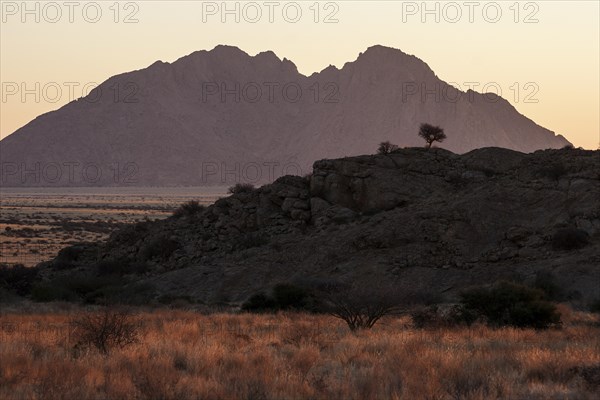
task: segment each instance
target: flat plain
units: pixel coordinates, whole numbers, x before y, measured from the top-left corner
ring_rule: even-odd
[[[194,198],[204,204],[209,204],[225,194],[226,188],[222,187],[144,188],[130,187],[114,188],[0,188],[0,263],[33,266],[40,262],[53,258],[59,250],[71,244],[87,241],[93,242],[103,240],[114,230],[125,224],[148,219],[162,219],[168,217],[178,205]]]

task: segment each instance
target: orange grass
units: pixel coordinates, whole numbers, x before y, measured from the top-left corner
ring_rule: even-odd
[[[482,326],[437,330],[413,330],[407,318],[384,320],[372,330],[351,333],[343,323],[330,317],[299,314],[255,315],[216,314],[204,315],[190,311],[171,310],[139,311],[142,323],[140,343],[104,356],[93,350],[75,351],[69,335],[68,319],[83,310],[5,312],[0,315],[0,399],[360,399],[593,399],[600,387],[579,373],[580,368],[600,366],[600,327],[594,317],[569,311],[563,307],[567,322],[562,329],[543,331],[504,329],[493,330]]]

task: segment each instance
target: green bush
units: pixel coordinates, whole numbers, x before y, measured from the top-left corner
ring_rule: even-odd
[[[113,304],[120,304],[136,306],[148,305],[154,302],[156,295],[156,287],[150,283],[143,283],[137,282],[126,286],[118,287],[106,287],[96,294],[104,296],[99,298],[94,302],[98,303]]]
[[[461,305],[455,305],[443,313],[437,305],[433,305],[428,307],[413,310],[410,314],[414,327],[418,329],[431,328],[442,328],[458,326],[471,326],[478,318],[477,314]]]
[[[445,325],[437,307],[435,306],[429,306],[431,307],[419,308],[410,312],[410,316],[414,327],[418,329],[429,328],[437,328]]]
[[[63,280],[63,285],[67,288],[83,298],[93,292],[109,286],[120,286],[122,282],[118,277],[111,276],[103,277],[99,277],[84,275],[83,274],[69,277]]]
[[[85,247],[81,245],[73,245],[60,250],[57,256],[53,261],[51,265],[52,269],[57,270],[69,270],[77,267],[78,263],[83,257],[86,251]]]
[[[309,291],[301,287],[290,284],[284,283],[275,285],[272,290],[272,294],[268,295],[264,293],[258,293],[250,297],[242,306],[242,310],[246,311],[265,312],[274,312],[280,310],[297,310],[314,311],[318,308],[316,300]]]
[[[271,297],[263,293],[258,293],[253,295],[245,302],[243,304],[241,308],[243,311],[254,312],[272,312],[277,310],[277,304],[275,300]]]
[[[118,304],[122,303],[121,298],[123,294],[123,287],[119,285],[106,285],[98,288],[85,294],[83,299],[85,303],[90,304],[100,304],[104,305],[109,304]]]
[[[545,271],[538,271],[536,274],[536,278],[533,287],[542,290],[545,294],[547,299],[555,301],[561,301],[565,298],[563,289],[557,284],[555,277],[551,272]]]
[[[579,249],[586,246],[589,242],[589,236],[587,232],[580,229],[574,228],[563,228],[556,231],[552,237],[552,245],[553,249],[558,250],[572,250]]]
[[[67,301],[72,302],[80,300],[77,294],[61,285],[57,285],[50,283],[40,283],[35,285],[32,289],[31,294],[31,298],[33,301],[40,302]]]
[[[110,237],[110,241],[117,244],[127,245],[133,245],[137,243],[141,237],[145,237],[148,233],[152,222],[144,221],[129,225],[125,225],[122,229],[118,229],[111,233]]]
[[[545,300],[543,291],[515,283],[503,281],[490,288],[479,287],[461,292],[461,303],[465,309],[485,318],[489,325],[498,327],[503,326],[528,327],[543,329],[560,323],[560,314],[556,309],[555,305]]]
[[[192,216],[196,215],[203,211],[205,207],[195,200],[190,200],[180,206],[174,211],[173,216],[177,217]]]
[[[83,248],[81,246],[73,245],[75,246],[71,246],[61,249],[58,254],[57,258],[59,259],[63,262],[70,262],[77,261],[80,256],[83,252]]]
[[[590,312],[596,313],[600,314],[600,298],[597,298],[591,302],[589,308]]]
[[[308,306],[309,294],[305,289],[289,284],[278,284],[273,289],[273,297],[279,309],[285,310],[294,309],[304,309]]]
[[[105,298],[107,292],[118,292],[123,283],[121,279],[115,276],[99,277],[80,274],[40,283],[33,287],[31,294],[32,300],[40,302],[63,301],[70,301],[72,302],[83,301],[87,303],[96,303]]]
[[[195,300],[191,296],[185,295],[163,295],[158,298],[158,303],[165,305],[169,305],[175,308],[183,307],[188,306],[195,303]]]

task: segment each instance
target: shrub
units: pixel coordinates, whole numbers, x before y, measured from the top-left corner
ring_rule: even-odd
[[[106,308],[104,310],[97,312],[85,314],[71,319],[70,323],[72,330],[72,337],[77,341],[76,346],[77,348],[93,346],[103,354],[107,354],[114,347],[122,348],[138,341],[138,333],[139,325],[134,316],[123,310],[118,310]]]
[[[241,308],[243,311],[254,312],[272,312],[277,310],[277,305],[275,300],[271,297],[263,293],[258,293],[253,295],[245,302],[243,304]]]
[[[68,301],[77,301],[78,299],[77,294],[61,285],[56,285],[49,283],[40,283],[32,287],[31,296],[31,300],[38,302]]]
[[[398,146],[389,142],[390,141],[386,141],[380,143],[377,150],[377,154],[384,155],[386,155],[398,150]]]
[[[121,287],[123,282],[119,277],[113,276],[107,276],[99,277],[79,274],[47,282],[40,283],[33,287],[31,295],[33,300],[39,302],[66,301],[74,302],[79,301],[84,301],[88,303],[94,303],[100,301],[104,301],[107,293],[111,291],[116,292]]]
[[[436,306],[429,306],[431,307],[420,308],[413,310],[410,314],[411,319],[414,327],[418,329],[429,328],[436,328],[444,326],[445,324]]]
[[[163,295],[158,298],[158,301],[160,304],[169,305],[174,308],[179,308],[186,307],[190,305],[195,303],[194,299],[190,296],[186,295]]]
[[[279,309],[285,310],[294,309],[300,310],[306,308],[309,296],[308,290],[289,284],[278,284],[273,289],[273,297]]]
[[[441,328],[457,326],[470,326],[477,320],[478,316],[472,311],[460,305],[453,306],[444,312],[438,306],[434,305],[429,307],[414,309],[410,314],[414,327],[418,329],[429,328]]]
[[[191,200],[181,205],[173,212],[173,216],[180,218],[186,216],[193,216],[203,211],[205,207],[195,200]]]
[[[39,270],[36,267],[28,268],[21,264],[18,264],[13,266],[4,265],[0,265],[0,288],[3,288],[9,291],[12,291],[21,296],[29,294],[33,285],[38,275]]]
[[[533,286],[534,287],[541,290],[545,293],[547,299],[555,301],[560,301],[564,299],[564,294],[562,289],[556,282],[555,276],[551,272],[545,271],[538,271]]]
[[[543,329],[560,322],[560,313],[558,313],[554,304],[544,300],[544,294],[541,290],[514,283],[502,281],[491,288],[476,287],[461,293],[461,301],[464,308],[485,318],[490,326],[532,327],[538,329]]]
[[[126,244],[133,245],[137,243],[141,237],[145,236],[148,233],[150,224],[145,221],[130,225],[126,225],[122,228],[115,231],[111,233],[110,238],[111,242],[122,244]]]
[[[232,194],[249,193],[256,189],[255,188],[253,184],[247,183],[236,183],[236,184],[232,186],[228,189],[228,193]]]
[[[305,288],[286,283],[274,285],[271,296],[261,292],[250,297],[242,306],[242,310],[246,311],[265,312],[274,312],[280,310],[293,310],[316,311],[317,307],[317,302],[310,291]]]
[[[68,262],[77,261],[77,260],[82,253],[83,251],[82,247],[78,246],[74,245],[76,246],[72,246],[61,249],[58,254],[57,258],[64,262]]]
[[[323,299],[323,310],[327,313],[346,322],[350,330],[371,329],[383,316],[399,314],[402,310],[402,306],[406,304],[407,300],[406,296],[399,292],[398,288],[386,283],[370,281],[362,281],[350,284],[338,283],[333,283],[324,287],[320,287],[319,297]]]
[[[591,302],[589,308],[590,312],[596,313],[600,314],[600,298],[597,298]]]
[[[572,250],[579,249],[586,246],[589,241],[589,237],[586,231],[580,229],[574,228],[563,228],[556,231],[552,237],[551,241],[553,249],[558,250]]]
[[[109,303],[114,303],[132,305],[140,306],[143,305],[147,305],[155,301],[157,291],[155,286],[153,284],[146,282],[137,282],[125,287],[126,290],[120,290],[115,293],[108,293],[106,297]]]
[[[53,270],[72,270],[92,257],[96,257],[96,249],[92,246],[80,243],[61,249],[57,256],[50,265]],[[81,228],[77,228],[79,231]]]
[[[56,270],[66,270],[75,268],[77,265],[77,263],[80,259],[85,254],[86,248],[81,245],[74,245],[61,249],[55,259],[52,263],[52,268]]]
[[[110,286],[118,286],[121,284],[121,280],[117,277],[112,276],[102,277],[98,277],[85,275],[77,275],[66,278],[61,282],[57,282],[58,284],[62,283],[67,289],[75,293],[82,298],[84,298],[90,294],[100,289]]]

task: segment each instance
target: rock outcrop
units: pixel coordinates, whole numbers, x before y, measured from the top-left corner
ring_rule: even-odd
[[[184,295],[206,302],[240,302],[257,291],[279,283],[314,278],[356,279],[376,275],[386,279],[411,282],[412,286],[453,297],[460,289],[473,284],[490,283],[503,278],[531,281],[539,271],[552,272],[571,300],[582,301],[600,296],[600,152],[571,149],[541,151],[525,154],[498,148],[486,148],[459,155],[440,149],[407,148],[388,155],[364,156],[317,161],[311,177],[286,176],[269,185],[223,198],[196,214],[137,224],[115,232],[106,243],[81,245],[83,257],[70,267],[90,271],[100,262],[113,259],[124,264],[145,262],[149,267],[145,274],[134,276],[134,281],[149,284],[158,295]],[[561,229],[573,229],[587,237],[588,245],[572,250],[557,249],[552,243],[554,235]],[[64,274],[60,257],[45,266],[51,276]]]

